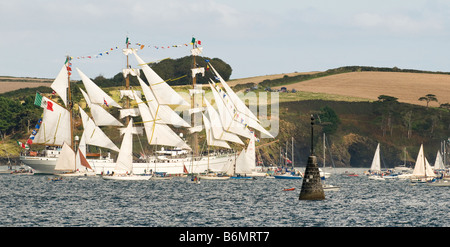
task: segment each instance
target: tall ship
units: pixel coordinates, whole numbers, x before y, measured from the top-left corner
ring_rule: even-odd
[[[105,174],[113,173],[116,164],[110,152],[119,152],[119,148],[105,133],[101,127],[112,126],[122,133],[132,117],[140,117],[140,122],[133,121],[132,134],[141,135],[145,132],[147,144],[153,146],[155,151],[148,155],[141,152],[140,158],[133,161],[132,172],[136,174],[163,173],[175,175],[194,173],[220,172],[230,174],[256,174],[255,150],[256,130],[267,137],[274,138],[271,134],[261,126],[260,122],[208,61],[207,66],[212,69],[214,80],[210,79],[208,86],[212,92],[216,108],[206,99],[204,90],[196,82],[196,77],[205,73],[205,68],[197,66],[196,57],[201,55],[202,49],[193,37],[191,53],[193,58],[192,73],[192,87],[189,91],[190,104],[165,81],[143,60],[139,57],[135,48],[130,48],[127,37],[126,46],[122,51],[127,61],[126,69],[122,71],[126,81],[125,89],[120,91],[120,96],[125,98],[123,107],[78,68],[75,69],[80,76],[85,89],[78,88],[81,92],[86,103],[85,111],[78,103],[78,109],[73,109],[75,105],[71,98],[70,78],[72,70],[72,62],[69,56],[51,86],[54,92],[62,100],[58,101],[37,92],[35,104],[43,108],[43,114],[27,143],[35,145],[44,145],[44,149],[38,152],[28,148],[23,150],[19,160],[34,169],[36,174],[53,174],[62,172]],[[57,165],[63,163],[61,154],[63,147],[75,156],[76,161],[74,167],[66,167],[61,170]],[[74,137],[74,110],[81,116],[83,129],[80,140]],[[198,133],[205,131],[208,150],[206,154],[199,150]],[[186,107],[190,117],[190,122],[184,120],[172,107]],[[141,92],[130,87],[130,76],[135,76],[140,83]],[[104,152],[94,157],[88,152],[89,146],[99,147]],[[106,109],[110,107],[118,108],[123,124]],[[230,147],[229,142],[243,145],[243,150],[236,152]],[[134,70],[129,63],[129,56],[134,56],[139,68]],[[188,138],[184,139],[182,133],[177,133],[173,130],[178,128],[186,133]],[[222,150],[209,153],[209,146],[217,147]],[[147,80],[148,84],[141,79],[140,74],[141,70]],[[248,146],[240,139],[248,140]]]

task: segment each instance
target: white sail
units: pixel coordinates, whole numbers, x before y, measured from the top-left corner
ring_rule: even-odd
[[[229,86],[225,81],[210,63],[208,63],[212,69],[213,71],[219,79],[222,85],[225,89],[230,98],[230,99],[238,110],[238,111],[255,120],[259,122],[258,118],[254,115],[252,111],[251,112],[248,108],[241,100],[237,95]]]
[[[76,164],[75,163],[75,153],[71,147],[65,142],[64,143],[61,152],[56,162],[55,168],[54,169],[58,171],[75,171]]]
[[[419,151],[416,161],[414,169],[412,175],[414,177],[435,177],[435,175],[424,154],[423,148],[423,144],[422,144]]]
[[[437,152],[436,159],[434,165],[434,169],[437,170],[441,170],[445,169],[445,166],[444,165],[442,156],[439,150]]]
[[[234,114],[232,111],[232,107],[225,105],[226,101],[224,101],[223,97],[221,97],[214,87],[210,84],[209,84],[213,93],[216,105],[217,106],[220,117],[224,130],[227,131],[231,132],[244,137],[249,138],[251,137],[250,132],[245,126],[245,125],[239,122],[234,119]]]
[[[67,90],[69,85],[69,81],[67,68],[66,65],[63,65],[63,66],[59,73],[51,85],[51,87],[60,97],[63,101],[65,106],[67,106]]]
[[[140,99],[136,97],[136,99],[143,122],[148,142],[151,145],[160,145],[173,146],[185,149],[191,149],[170,127],[165,124],[158,122],[161,120],[158,118],[154,119],[147,105]]]
[[[85,140],[86,144],[101,147],[107,148],[114,151],[118,152],[120,150],[119,149],[106,135],[89,117],[80,106],[79,109],[82,118],[84,129]]]
[[[79,154],[80,152],[83,153],[84,156],[86,156],[86,144],[84,132],[83,130],[80,141],[78,145],[77,153],[76,158],[76,168],[78,169],[82,167],[81,162],[80,156]]]
[[[43,113],[42,124],[41,124],[38,132],[35,136],[34,143],[38,144],[57,145],[63,145],[64,142],[71,143],[70,117],[70,112],[62,106],[51,100],[46,97],[43,97],[43,101],[51,102],[52,104],[51,108],[44,108]]]
[[[251,138],[249,139],[249,143],[247,147],[246,154],[246,161],[248,164],[248,166],[252,172],[253,171],[256,169],[256,158],[255,141],[256,137],[255,139],[254,133],[251,134],[253,134]]]
[[[80,87],[80,90],[82,93],[86,101],[88,106],[91,110],[91,114],[96,125],[99,126],[122,126],[124,125],[120,122],[113,116],[101,106],[96,104],[92,104],[87,93],[83,90]]]
[[[209,119],[203,114],[202,114],[205,127],[207,141],[207,145],[211,146],[215,146],[231,149],[231,147],[225,141],[217,139],[215,139],[211,132],[212,132],[211,127],[211,125]]]
[[[209,63],[209,64],[216,75],[219,79],[223,87],[225,88],[226,94],[229,99],[233,105],[236,111],[244,121],[247,124],[251,127],[270,137],[270,138],[274,138],[271,134],[260,125],[260,121],[258,119],[253,113],[244,103],[222,78],[219,73],[215,70],[213,66]]]
[[[370,167],[371,172],[381,172],[380,152],[380,145],[378,142],[377,148],[374,155],[371,166],[371,169]]]
[[[225,131],[220,120],[220,117],[216,110],[215,110],[206,98],[204,100],[206,104],[206,107],[207,111],[210,121],[212,133],[214,138],[220,140],[228,141],[238,143],[242,145],[245,145],[242,141],[237,135],[230,132]]]
[[[238,174],[248,174],[252,173],[252,168],[249,163],[246,156],[246,152],[244,148],[239,155],[236,160],[235,173]]]
[[[161,118],[160,122],[165,124],[169,124],[175,126],[190,127],[190,124],[189,124],[167,105],[159,104],[154,95],[151,88],[141,79],[138,76],[138,80],[140,84],[148,105],[149,109],[152,114],[152,116],[156,116],[156,118]]]
[[[119,108],[123,108],[116,102],[107,94],[99,87],[79,69],[77,67],[77,70],[80,76],[85,87],[91,103],[102,105],[104,104],[108,106],[113,106]]]
[[[157,74],[152,70],[136,53],[132,53],[136,56],[135,57],[142,69],[158,102],[159,104],[170,105],[184,105],[189,106],[190,104],[188,103]]]
[[[130,173],[131,173],[133,166],[132,161],[133,163],[132,149],[133,145],[132,144],[133,141],[132,132],[133,119],[130,119],[130,121],[125,132],[124,136],[122,140],[121,147],[118,155],[114,172],[119,174]]]

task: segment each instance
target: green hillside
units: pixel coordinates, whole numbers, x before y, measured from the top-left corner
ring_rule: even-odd
[[[291,137],[295,139],[294,158],[296,166],[305,166],[310,148],[310,114],[314,115],[316,119],[314,135],[315,152],[319,157],[319,162],[322,162],[322,135],[326,132],[334,164],[340,167],[369,167],[378,141],[381,143],[382,167],[392,167],[403,163],[405,149],[408,163],[413,164],[420,146],[423,142],[428,160],[433,163],[441,141],[446,140],[450,134],[450,114],[448,108],[431,108],[397,102],[395,98],[387,96],[381,96],[378,101],[371,101],[355,97],[347,97],[334,95],[299,92],[279,92],[279,128],[276,138],[279,142],[263,145],[275,141],[271,139],[262,139],[257,145],[257,156],[262,158],[265,165],[278,164],[280,157],[280,147],[283,153],[288,141],[288,156],[291,160]],[[4,148],[0,148],[0,157],[11,155],[17,157],[21,148],[16,144],[16,140],[25,141],[42,113],[40,108],[33,105],[36,90],[51,95],[51,89],[47,87],[43,87],[36,89],[23,89],[0,95],[0,131]],[[135,153],[141,153],[141,143],[145,152],[150,152],[155,148],[146,145],[145,135],[136,139]],[[116,144],[120,146],[120,137],[117,130],[113,128],[105,128],[104,130]],[[84,106],[84,102],[78,88],[81,84],[74,84],[73,96],[74,100]],[[255,91],[258,96],[269,85],[282,85],[280,81],[272,82],[266,81],[264,85],[260,85]],[[116,86],[104,89],[120,102]],[[75,134],[81,134],[82,128],[75,110],[76,122]],[[241,86],[237,85],[235,89],[249,89],[251,85]],[[204,135],[200,135],[200,146],[205,141]],[[186,91],[186,86],[180,86],[175,89]],[[117,109],[110,108],[113,114],[118,115]],[[108,79],[102,78],[102,80],[114,80],[114,78]],[[236,150],[243,148],[235,146]],[[330,160],[329,153],[326,160]],[[139,86],[134,88],[139,91]],[[335,71],[349,70],[345,69]]]

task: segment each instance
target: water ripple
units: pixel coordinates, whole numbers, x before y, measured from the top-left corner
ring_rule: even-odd
[[[157,226],[180,227],[200,226],[279,227],[356,227],[367,226],[384,227],[388,226],[401,227],[450,227],[450,214],[447,209],[450,205],[449,187],[432,187],[424,185],[411,186],[407,181],[375,181],[362,177],[349,177],[342,174],[336,174],[329,179],[329,183],[340,185],[342,190],[335,192],[326,192],[326,199],[322,201],[298,201],[302,181],[296,180],[260,179],[249,181],[230,180],[226,181],[203,181],[199,184],[191,184],[184,178],[177,178],[167,181],[106,181],[97,177],[80,180],[76,178],[69,178],[56,182],[49,181],[49,176],[22,176],[0,175],[0,221],[2,226],[91,226],[95,227],[112,226]],[[295,191],[281,191],[294,186]]]

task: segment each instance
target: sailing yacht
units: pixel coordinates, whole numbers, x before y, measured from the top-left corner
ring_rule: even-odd
[[[139,175],[133,174],[133,156],[132,151],[133,145],[133,132],[132,134],[133,119],[131,119],[124,133],[122,142],[118,157],[115,166],[114,171],[109,175],[102,174],[102,178],[108,180],[149,180],[151,177],[151,175]]]
[[[382,174],[381,168],[380,149],[380,143],[378,143],[374,156],[372,162],[371,166],[369,171],[368,178],[374,180],[385,180],[385,179]]]
[[[428,162],[424,154],[423,145],[424,144],[421,144],[419,152],[416,161],[414,169],[412,174],[409,176],[410,182],[415,183],[423,183],[436,181],[435,180],[436,175],[434,173],[432,168]]]

